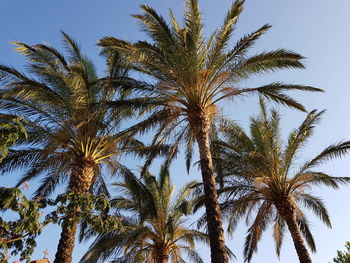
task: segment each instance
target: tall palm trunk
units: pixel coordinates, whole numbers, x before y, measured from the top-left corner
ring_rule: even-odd
[[[168,263],[169,257],[166,247],[167,246],[163,243],[159,244],[156,244],[156,255],[155,262],[153,263]]]
[[[275,206],[282,217],[283,217],[286,222],[294,244],[300,263],[312,263],[312,261],[309,254],[304,242],[301,231],[297,222],[296,216],[296,212],[293,203],[289,200],[286,201]]]
[[[205,196],[206,218],[210,240],[211,258],[211,263],[224,263],[228,262],[228,257],[225,245],[224,235],[224,231],[222,226],[221,213],[218,201],[212,159],[210,149],[209,135],[210,123],[208,116],[202,111],[198,111],[190,119],[191,126],[195,133],[200,155],[200,164]]]
[[[62,225],[62,230],[57,250],[55,257],[54,263],[71,263],[72,259],[73,250],[75,245],[75,238],[77,227],[78,222],[72,220],[72,215],[77,211],[71,211],[71,213],[67,214],[65,220]],[[75,193],[88,193],[91,187],[93,181],[94,175],[94,163],[86,158],[79,158],[72,166],[71,176],[70,180],[69,191]]]

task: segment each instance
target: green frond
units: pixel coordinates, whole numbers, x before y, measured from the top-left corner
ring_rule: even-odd
[[[301,61],[304,57],[294,52],[283,49],[278,49],[278,50],[260,53],[245,60],[239,69],[249,74],[248,76],[253,74],[262,73],[266,73],[275,71],[283,69],[295,68],[299,68],[303,69],[305,67]]]
[[[68,169],[65,169],[65,167],[59,167],[62,169],[53,170],[47,173],[41,181],[39,186],[36,190],[34,194],[34,198],[48,197],[49,196],[56,190],[58,186],[68,181]]]
[[[70,56],[69,59],[71,64],[72,63],[78,63],[82,61],[83,60],[83,56],[81,52],[81,50],[77,42],[72,39],[69,35],[62,30],[60,30],[60,34],[61,33],[63,37],[63,41],[67,51]]]
[[[347,142],[341,142],[334,144],[331,145],[325,148],[321,153],[311,160],[303,165],[301,171],[305,171],[306,170],[314,167],[326,161],[336,158],[340,158],[344,156],[348,152],[350,145],[350,141],[345,141]]]
[[[301,231],[303,236],[305,240],[312,252],[316,252],[316,247],[315,242],[309,227],[309,223],[307,219],[304,217],[300,218],[297,218],[298,223],[299,225],[300,231]]]
[[[262,233],[263,233],[267,226],[270,219],[270,214],[271,206],[268,202],[264,202],[260,207],[258,211],[255,219],[254,222],[248,230],[248,234],[246,237],[245,245],[244,246],[244,250],[245,262],[250,262],[252,257],[253,253],[257,251],[257,245],[261,238]]]
[[[293,191],[306,186],[319,185],[323,185],[328,187],[332,187],[334,189],[339,189],[340,186],[343,185],[350,183],[350,177],[334,177],[322,172],[318,172],[308,171],[304,173],[299,173],[294,176],[291,180],[290,186],[291,185],[290,189]]]
[[[235,45],[233,49],[228,52],[226,56],[227,58],[225,63],[229,63],[232,59],[242,58],[247,52],[256,42],[261,36],[271,28],[271,25],[267,24],[266,24],[261,27],[255,31],[242,37]]]
[[[227,61],[232,55],[225,55],[226,48],[234,30],[234,28],[238,20],[238,18],[243,9],[243,5],[244,1],[236,0],[232,5],[226,16],[226,17],[222,26],[213,37],[215,40],[210,48],[207,68],[211,68],[217,66],[221,66],[223,61]]]
[[[199,10],[198,0],[185,0],[185,11],[184,16],[187,34],[186,35],[187,48],[190,50],[190,53],[194,52],[196,54],[195,58],[199,58],[201,56],[198,56],[202,50],[204,42],[202,29],[203,29],[201,13],[200,8]],[[200,61],[197,61],[198,64],[201,65]]]
[[[201,258],[199,253],[194,250],[190,249],[186,249],[185,252],[190,261],[196,263],[204,263],[204,262]]]
[[[39,44],[35,45],[35,49],[36,48],[40,50],[43,50],[47,52],[56,58],[64,68],[64,69],[68,71],[69,69],[68,63],[63,55],[56,49],[55,48],[48,45],[42,44]]]
[[[189,173],[191,167],[193,155],[193,147],[195,140],[194,136],[193,135],[189,130],[188,133],[186,140],[186,148],[185,155],[186,165],[187,173]]]
[[[164,47],[168,47],[174,44],[173,36],[171,30],[163,17],[157,14],[157,12],[151,7],[147,5],[142,5],[141,8],[144,14],[140,15],[132,15],[139,20],[142,25],[143,29],[151,38],[155,40],[158,45]]]
[[[288,173],[290,167],[297,153],[303,146],[312,135],[316,124],[320,121],[320,119],[325,111],[318,112],[314,110],[307,114],[307,116],[298,129],[294,130],[289,136],[285,150],[283,155],[284,165],[283,171],[285,174]]]
[[[301,194],[297,197],[300,198],[303,205],[311,211],[318,217],[330,228],[331,228],[331,223],[329,215],[324,203],[323,202],[320,198],[312,196],[312,195],[304,193]]]
[[[284,236],[285,229],[286,225],[284,220],[278,215],[276,215],[275,223],[273,227],[273,237],[275,241],[276,253],[279,258],[280,256],[280,254]]]
[[[303,105],[298,102],[292,98],[284,94],[274,90],[273,91],[267,90],[263,90],[263,88],[260,92],[264,97],[277,103],[286,106],[305,112],[306,110]]]
[[[10,150],[5,159],[0,164],[1,175],[15,171],[17,169],[24,169],[27,164],[29,163],[29,164],[33,163],[41,157],[41,152],[35,149],[31,149],[21,150]]]

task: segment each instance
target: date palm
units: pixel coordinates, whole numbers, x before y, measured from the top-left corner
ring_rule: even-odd
[[[102,175],[103,166],[109,167],[112,174],[118,171],[127,173],[126,169],[119,163],[116,156],[132,141],[120,135],[118,129],[123,119],[132,112],[110,110],[106,102],[112,99],[117,99],[117,83],[106,81],[112,77],[122,77],[126,74],[119,65],[117,57],[111,60],[110,70],[108,78],[98,78],[93,63],[81,53],[79,46],[66,34],[62,32],[64,42],[68,55],[65,56],[51,46],[42,44],[34,45],[27,45],[23,43],[15,43],[18,51],[24,55],[28,62],[28,74],[23,73],[11,67],[0,65],[0,108],[5,112],[9,112],[16,116],[23,116],[24,124],[28,134],[28,141],[18,141],[17,148],[10,151],[6,158],[1,164],[0,172],[5,173],[18,169],[24,172],[18,184],[37,178],[42,178],[40,184],[35,193],[35,197],[46,197],[55,191],[58,185],[69,181],[67,191],[78,193],[87,193],[93,190],[97,192],[106,192],[106,187]],[[74,245],[77,222],[70,222],[69,215],[62,225],[62,231],[54,263],[70,263]]]
[[[299,127],[289,134],[288,141],[284,145],[280,135],[280,118],[278,113],[273,109],[269,115],[261,99],[261,112],[259,116],[251,119],[250,135],[246,134],[243,129],[227,121],[221,128],[223,140],[216,143],[220,153],[216,158],[220,163],[220,168],[224,178],[224,186],[220,191],[224,200],[222,205],[224,216],[228,218],[229,225],[228,230],[232,233],[238,220],[245,216],[248,223],[255,213],[254,218],[249,228],[245,243],[244,254],[248,263],[257,247],[263,233],[267,228],[269,224],[273,224],[273,236],[276,242],[276,251],[279,256],[285,229],[287,227],[292,237],[297,254],[301,263],[311,263],[311,259],[304,242],[305,240],[312,251],[316,251],[315,243],[309,228],[309,223],[303,209],[314,213],[322,222],[331,228],[331,222],[326,208],[322,200],[312,194],[312,188],[316,186],[325,186],[338,189],[340,185],[350,182],[350,177],[333,177],[317,169],[320,164],[330,159],[342,156],[347,153],[350,147],[350,142],[344,142],[329,146],[314,158],[299,165],[297,162],[299,154],[314,131],[315,127],[324,112],[311,111]]]
[[[190,228],[186,225],[186,217],[191,211],[191,205],[185,201],[191,190],[191,183],[181,189],[176,197],[174,197],[175,186],[171,182],[169,174],[167,170],[163,168],[157,178],[148,173],[143,176],[141,180],[129,180],[129,181],[115,184],[117,191],[122,194],[112,200],[116,216],[123,216],[123,220],[124,228],[119,231],[115,231],[99,234],[98,236],[80,262],[84,263],[101,262],[106,262],[109,258],[111,262],[136,263],[142,263],[147,262],[151,263],[184,262],[184,254],[192,262],[203,262],[195,249],[195,242],[199,241],[207,243],[210,241],[207,234],[201,232]],[[90,230],[84,238],[87,238],[96,233]]]
[[[153,143],[160,143],[166,140],[173,131],[176,137],[171,157],[175,156],[176,149],[182,139],[187,139],[187,164],[192,156],[192,142],[197,142],[199,150],[201,171],[203,180],[206,199],[207,221],[211,247],[211,260],[216,263],[227,262],[221,217],[221,213],[218,205],[212,161],[209,145],[209,131],[213,120],[219,113],[219,102],[225,99],[231,99],[241,95],[260,93],[272,100],[304,111],[303,106],[285,94],[285,91],[294,90],[317,91],[321,90],[307,86],[282,84],[277,82],[254,88],[242,88],[239,83],[256,74],[266,73],[288,68],[304,68],[301,55],[284,49],[280,49],[249,56],[248,51],[261,36],[269,29],[270,25],[266,24],[254,32],[243,37],[235,44],[231,45],[230,40],[243,7],[244,0],[236,0],[229,10],[222,26],[207,39],[203,35],[203,26],[201,14],[197,0],[185,0],[184,26],[180,25],[170,10],[171,20],[170,24],[152,8],[146,5],[141,6],[143,13],[139,15],[134,15],[152,42],[142,41],[132,43],[112,37],[104,37],[99,43],[104,49],[105,55],[114,50],[121,53],[129,62],[131,68],[155,79],[155,85],[145,85],[137,87],[136,91],[137,96],[129,103],[154,103],[153,113],[149,118],[133,128],[143,132],[150,128],[159,127]],[[144,98],[139,98],[141,91],[147,94]]]

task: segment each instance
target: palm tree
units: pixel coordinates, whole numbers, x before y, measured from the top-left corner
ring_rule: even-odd
[[[2,87],[0,95],[0,107],[3,111],[11,113],[16,116],[23,116],[25,125],[28,135],[28,140],[19,140],[16,149],[10,151],[0,168],[3,174],[19,168],[23,171],[22,177],[17,185],[41,176],[42,181],[35,193],[35,197],[45,197],[54,192],[58,185],[69,181],[67,191],[76,193],[84,194],[93,190],[97,193],[108,191],[102,176],[103,165],[109,168],[112,174],[118,171],[127,173],[127,169],[114,158],[130,143],[138,143],[119,134],[118,128],[124,118],[133,112],[110,110],[106,102],[112,99],[117,99],[116,89],[119,85],[115,82],[107,82],[109,78],[123,77],[126,73],[120,66],[118,58],[111,59],[110,71],[108,78],[98,78],[93,63],[82,54],[78,44],[62,31],[64,43],[68,53],[66,57],[57,50],[48,45],[27,45],[23,43],[15,43],[19,52],[26,56],[28,63],[28,75],[10,67],[0,65],[0,82]],[[74,246],[77,223],[70,221],[70,214],[62,225],[62,231],[54,263],[70,263]]]
[[[191,229],[186,226],[186,215],[190,214],[192,205],[185,200],[191,191],[191,186],[195,183],[190,183],[181,189],[176,197],[174,197],[175,186],[171,182],[168,170],[163,167],[160,172],[158,178],[147,173],[143,176],[141,180],[129,180],[128,182],[116,183],[116,190],[122,194],[111,201],[115,210],[116,216],[123,218],[124,228],[118,231],[114,231],[100,234],[98,236],[80,262],[84,263],[101,262],[106,262],[107,259],[113,258],[111,262],[136,263],[141,263],[145,262],[156,263],[179,262],[184,262],[183,253],[190,260],[194,262],[203,262],[198,254],[195,250],[195,242],[198,241],[208,243],[209,239],[206,233]],[[97,233],[91,230],[84,233],[84,238],[88,238]]]
[[[182,27],[177,21],[174,15],[170,10],[171,23],[170,24],[152,8],[146,5],[140,6],[144,14],[134,16],[140,23],[152,42],[140,41],[133,43],[111,37],[104,37],[99,43],[104,49],[105,55],[111,51],[116,50],[125,56],[132,69],[152,77],[156,80],[156,84],[139,86],[135,90],[139,92],[143,90],[147,94],[144,98],[139,99],[139,103],[154,103],[153,112],[150,117],[132,128],[143,132],[158,125],[159,128],[154,139],[154,143],[162,143],[173,131],[177,136],[170,157],[174,157],[179,143],[183,139],[187,139],[187,163],[188,167],[192,156],[192,145],[196,140],[199,150],[201,171],[203,180],[206,199],[207,221],[211,247],[211,260],[216,263],[227,262],[221,216],[217,198],[217,194],[209,142],[209,132],[213,120],[219,113],[218,103],[223,100],[246,94],[260,93],[272,100],[304,111],[303,106],[283,92],[291,90],[320,91],[319,89],[300,85],[288,85],[277,82],[254,88],[240,88],[238,83],[256,74],[271,72],[288,68],[304,68],[301,55],[284,49],[280,49],[249,56],[248,51],[261,36],[269,29],[270,25],[266,24],[254,32],[243,37],[234,46],[230,47],[230,40],[243,7],[244,0],[236,0],[228,12],[222,26],[207,39],[203,35],[203,26],[201,14],[198,4],[198,0],[186,0],[184,18],[185,23]],[[137,93],[136,98],[130,102],[135,104],[140,93]]]
[[[350,177],[333,177],[315,168],[323,162],[336,157],[340,157],[347,153],[350,147],[350,141],[328,146],[318,155],[300,166],[297,162],[298,155],[314,131],[316,123],[320,120],[323,112],[311,111],[299,127],[290,133],[285,147],[280,136],[280,118],[278,113],[273,110],[268,114],[262,99],[260,116],[251,119],[250,130],[250,137],[241,128],[231,122],[224,123],[221,128],[223,140],[216,143],[220,150],[220,154],[214,158],[220,161],[220,168],[224,178],[224,187],[219,191],[224,200],[222,207],[224,216],[228,218],[228,231],[232,232],[240,218],[246,215],[247,223],[255,212],[255,217],[249,228],[245,243],[244,253],[246,261],[250,261],[253,253],[257,250],[257,245],[264,231],[271,222],[273,226],[273,234],[276,244],[276,251],[279,256],[286,225],[293,240],[295,248],[301,263],[311,263],[311,259],[304,243],[304,239],[312,251],[316,251],[315,243],[309,228],[308,220],[302,209],[306,209],[314,213],[322,222],[331,228],[331,222],[326,207],[320,198],[311,194],[312,187],[323,185],[337,189],[341,184],[350,183]]]

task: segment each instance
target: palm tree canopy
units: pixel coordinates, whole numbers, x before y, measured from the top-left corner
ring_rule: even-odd
[[[284,93],[293,90],[314,91],[321,91],[320,89],[301,85],[292,85],[275,82],[260,87],[250,88],[241,87],[239,83],[257,74],[262,74],[290,68],[304,68],[302,56],[292,51],[281,49],[249,55],[249,51],[260,37],[271,27],[267,24],[251,33],[244,36],[232,46],[231,39],[244,5],[244,0],[237,0],[233,3],[224,20],[223,25],[219,28],[207,39],[203,34],[203,21],[197,0],[185,0],[184,25],[180,24],[170,10],[170,24],[149,5],[141,5],[142,14],[134,15],[151,41],[140,41],[133,43],[111,37],[106,37],[100,40],[99,45],[103,46],[103,53],[107,55],[117,51],[124,55],[132,69],[152,77],[156,80],[156,85],[144,85],[135,87],[138,99],[131,99],[130,103],[142,105],[146,104],[152,104],[153,114],[146,120],[133,127],[134,131],[144,132],[159,125],[159,129],[153,142],[163,142],[176,127],[182,127],[176,135],[179,139],[187,139],[187,164],[192,156],[192,149],[193,135],[198,127],[196,120],[204,115],[211,120],[219,114],[217,102],[249,93],[260,93],[267,98],[300,110],[305,110],[302,105]],[[145,97],[140,98],[140,92],[146,92]],[[175,155],[173,150],[170,156]]]
[[[81,261],[85,263],[94,262],[105,262],[108,258],[113,262],[135,263],[144,262],[185,262],[184,255],[193,262],[203,262],[195,250],[195,242],[199,241],[207,243],[209,240],[206,234],[190,228],[186,224],[186,220],[185,216],[191,213],[191,204],[185,201],[191,190],[193,183],[189,183],[174,197],[175,186],[171,183],[169,172],[163,167],[158,177],[146,173],[141,180],[130,180],[114,184],[120,195],[111,200],[115,209],[115,215],[123,218],[124,230],[116,231],[100,234],[91,246],[89,251],[85,254]],[[85,232],[84,238],[88,238],[95,234],[92,230]],[[160,261],[161,256],[165,256],[166,261]]]
[[[311,111],[299,127],[291,132],[286,143],[281,140],[280,119],[279,115],[274,109],[269,114],[262,99],[260,100],[261,111],[259,116],[251,119],[250,135],[246,134],[243,129],[231,122],[222,123],[221,130],[222,140],[215,142],[221,153],[213,158],[220,161],[220,172],[224,178],[224,186],[220,191],[224,201],[222,205],[223,213],[229,222],[228,229],[232,233],[237,223],[242,217],[246,215],[246,222],[250,222],[250,218],[256,214],[249,228],[246,240],[244,253],[248,262],[251,258],[253,253],[257,250],[257,246],[262,234],[269,224],[273,224],[273,236],[276,242],[276,251],[279,256],[286,225],[277,208],[282,202],[290,202],[296,210],[297,222],[306,241],[312,251],[316,250],[315,243],[309,228],[309,224],[303,208],[314,213],[323,222],[331,228],[331,222],[326,208],[322,200],[312,194],[311,189],[316,186],[326,186],[338,189],[340,185],[350,182],[350,177],[333,177],[316,169],[318,165],[333,158],[340,157],[347,153],[350,146],[350,142],[343,142],[332,145],[326,148],[317,156],[298,167],[297,162],[298,155],[314,132],[315,126],[324,112]]]
[[[110,59],[109,76],[105,78],[98,78],[93,62],[82,54],[78,45],[67,33],[61,32],[67,53],[66,57],[51,46],[44,44],[32,45],[16,42],[17,50],[27,58],[27,75],[11,67],[0,65],[0,107],[1,111],[17,116],[23,116],[24,122],[28,135],[28,140],[19,140],[15,149],[11,150],[7,157],[1,165],[1,174],[21,168],[24,174],[18,184],[43,175],[42,182],[34,195],[39,196],[47,196],[54,190],[56,186],[69,178],[72,163],[80,158],[93,163],[96,176],[96,191],[107,190],[100,173],[102,164],[106,164],[113,173],[118,169],[124,167],[113,157],[120,153],[120,149],[130,143],[139,143],[120,136],[118,129],[122,120],[133,112],[110,110],[106,102],[119,96],[116,91],[118,83],[106,81],[110,78],[127,76],[117,57]]]

